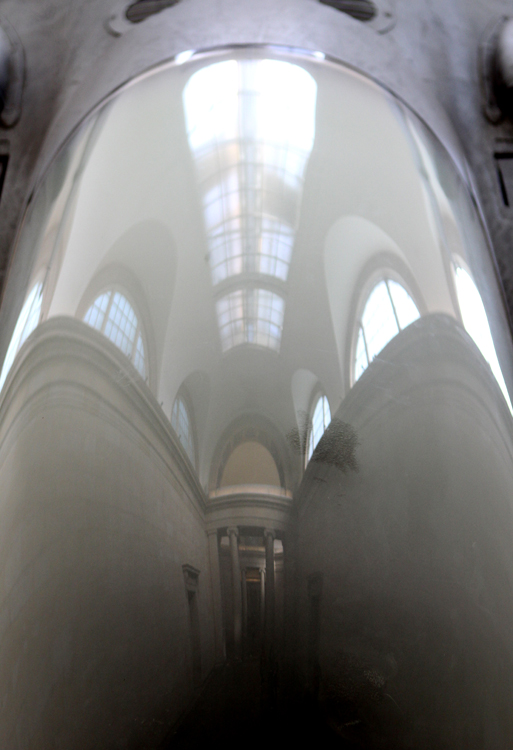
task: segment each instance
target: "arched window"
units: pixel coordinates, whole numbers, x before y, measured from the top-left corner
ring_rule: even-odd
[[[195,465],[195,451],[192,425],[189,411],[184,399],[179,395],[175,400],[173,405],[171,417],[171,423],[192,464]]]
[[[0,376],[0,390],[2,389],[10,369],[17,353],[27,338],[37,326],[40,320],[42,300],[42,283],[37,283],[32,289],[23,306],[7,351]]]
[[[510,409],[513,414],[513,409],[501,368],[499,363],[485,309],[479,292],[469,273],[461,267],[455,269],[457,297],[464,327],[475,343],[488,363]]]
[[[401,284],[391,279],[387,278],[379,281],[372,290],[365,305],[358,327],[354,365],[354,381],[358,380],[370,363],[389,342],[393,338],[402,330],[420,317],[417,306],[409,294]]]
[[[307,461],[310,459],[318,443],[331,421],[331,413],[327,397],[323,395],[318,398],[313,412],[312,421],[308,436],[307,449]]]
[[[281,339],[285,306],[284,299],[277,294],[266,289],[244,288],[230,293],[217,301],[216,306],[218,321],[223,352],[241,344],[256,344],[279,352]]]
[[[84,322],[101,332],[119,348],[132,362],[142,377],[146,380],[146,368],[144,342],[140,325],[133,308],[126,298],[120,292],[113,290],[108,290],[99,295],[94,302],[85,313]]]

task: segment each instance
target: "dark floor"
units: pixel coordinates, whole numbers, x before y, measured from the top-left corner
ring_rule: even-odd
[[[328,750],[353,750],[354,745],[349,745],[331,730],[315,712],[302,705],[273,706],[274,698],[263,694],[260,661],[256,659],[249,659],[242,662],[228,664],[214,670],[191,710],[162,745],[161,750],[198,750],[207,744],[213,747],[244,745],[245,750],[275,750],[307,745]]]

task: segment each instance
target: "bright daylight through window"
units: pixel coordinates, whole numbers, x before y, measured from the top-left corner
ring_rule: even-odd
[[[324,395],[318,398],[313,414],[312,421],[308,436],[307,455],[307,461],[310,459],[318,443],[325,431],[331,421],[331,413],[327,397]]]
[[[172,426],[175,431],[191,462],[194,466],[195,460],[195,453],[191,422],[188,410],[184,400],[179,396],[175,399],[172,410],[171,419]]]
[[[488,363],[508,405],[509,409],[513,412],[513,408],[511,402],[497,356],[487,316],[481,297],[473,280],[465,269],[458,267],[455,272],[456,278],[456,290],[462,318],[465,328],[481,352],[484,358]]]
[[[255,344],[279,351],[283,323],[284,307],[284,300],[278,295],[268,290],[262,289],[245,288],[241,290],[237,290],[218,300],[217,305],[217,314],[223,351],[244,343]]]
[[[17,353],[25,341],[38,324],[41,312],[42,298],[42,284],[38,283],[32,289],[24,305],[20,314],[12,337],[5,358],[0,376],[0,390],[2,389],[7,376]]]
[[[300,66],[280,60],[242,60],[215,63],[194,73],[185,87],[183,98],[189,144],[195,160],[200,186],[212,284],[216,286],[233,277],[243,280],[245,274],[262,277],[262,284],[271,277],[284,284],[287,280],[294,244],[306,165],[314,143],[317,87],[313,77]],[[216,306],[223,352],[241,343],[253,343],[279,351],[285,300],[278,294],[262,288],[244,287],[239,282],[236,289],[218,298]]]
[[[146,379],[146,371],[144,345],[138,319],[132,307],[128,301],[120,292],[110,290],[101,294],[89,308],[84,317],[84,322],[101,332],[110,340],[131,360],[141,376]]]
[[[315,80],[302,68],[290,63],[274,60],[230,60],[203,68],[192,76],[184,90],[184,104],[189,142],[197,163],[203,187],[204,216],[209,245],[212,280],[215,285],[227,277],[246,271],[268,274],[286,281],[292,250],[296,219],[295,215],[278,215],[280,204],[300,195],[305,167],[314,142],[316,89]]]
[[[372,290],[365,305],[358,331],[354,367],[354,381],[358,380],[367,367],[391,339],[395,337],[398,333],[420,317],[418,309],[411,297],[401,284],[390,279],[383,279]]]

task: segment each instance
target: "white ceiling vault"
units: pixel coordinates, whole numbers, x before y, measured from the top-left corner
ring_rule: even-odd
[[[0,20],[17,36],[25,52],[25,81],[21,119],[13,129],[1,131],[0,150],[10,156],[0,209],[0,250],[3,275],[12,257],[13,244],[27,198],[57,148],[86,113],[115,88],[152,65],[188,50],[233,43],[259,42],[283,44],[332,54],[377,78],[408,101],[433,126],[457,155],[459,147],[443,112],[443,107],[465,146],[466,157],[473,168],[507,289],[511,288],[507,237],[511,231],[509,214],[503,206],[492,157],[498,142],[506,143],[511,134],[508,122],[491,127],[481,116],[476,72],[479,44],[489,24],[509,10],[505,0],[486,3],[474,0],[454,9],[442,2],[426,3],[421,0],[400,8],[390,7],[394,21],[379,29],[313,0],[285,0],[279,4],[265,0],[256,5],[248,0],[219,0],[214,5],[206,0],[183,1],[135,25],[124,21],[118,29],[109,19],[122,18],[125,7],[119,0],[92,0],[88,3],[54,0],[34,1],[3,0]],[[17,256],[12,265],[10,289],[5,292],[0,312],[0,353],[4,352],[19,311],[30,268],[30,258]]]
[[[484,242],[476,235],[467,254],[457,215],[468,198],[456,198],[459,178],[443,176],[445,156],[422,125],[400,102],[370,80],[340,65],[313,57],[249,47],[163,66],[123,90],[87,121],[47,176],[45,186],[35,197],[20,244],[20,254],[38,251],[28,288],[43,280],[43,320],[61,315],[83,318],[114,289],[134,319],[134,350],[124,352],[135,362],[168,419],[177,394],[191,376],[203,380],[201,405],[189,393],[200,481],[206,488],[220,437],[243,416],[249,426],[255,414],[265,418],[281,437],[301,428],[302,414],[310,414],[316,390],[325,392],[334,415],[354,382],[355,346],[364,305],[376,284],[386,278],[405,291],[420,314],[443,313],[460,320],[454,277],[456,265],[466,261],[472,274],[472,246]],[[496,331],[503,328],[500,302],[487,300]],[[287,446],[281,461],[298,464]],[[286,487],[292,489],[299,479],[296,468]],[[493,284],[493,269],[482,270]]]

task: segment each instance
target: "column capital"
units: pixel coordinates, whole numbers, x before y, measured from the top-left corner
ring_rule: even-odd
[[[207,529],[207,532],[206,532],[209,537],[211,536],[218,535],[218,529],[216,528],[214,529]]]
[[[234,527],[229,527],[227,528],[227,532],[228,536],[231,536],[233,534],[238,537],[239,535],[239,531],[238,527],[232,526]]]
[[[264,537],[266,537],[271,536],[273,540],[274,540],[276,536],[276,532],[274,529],[266,528],[264,530]]]

